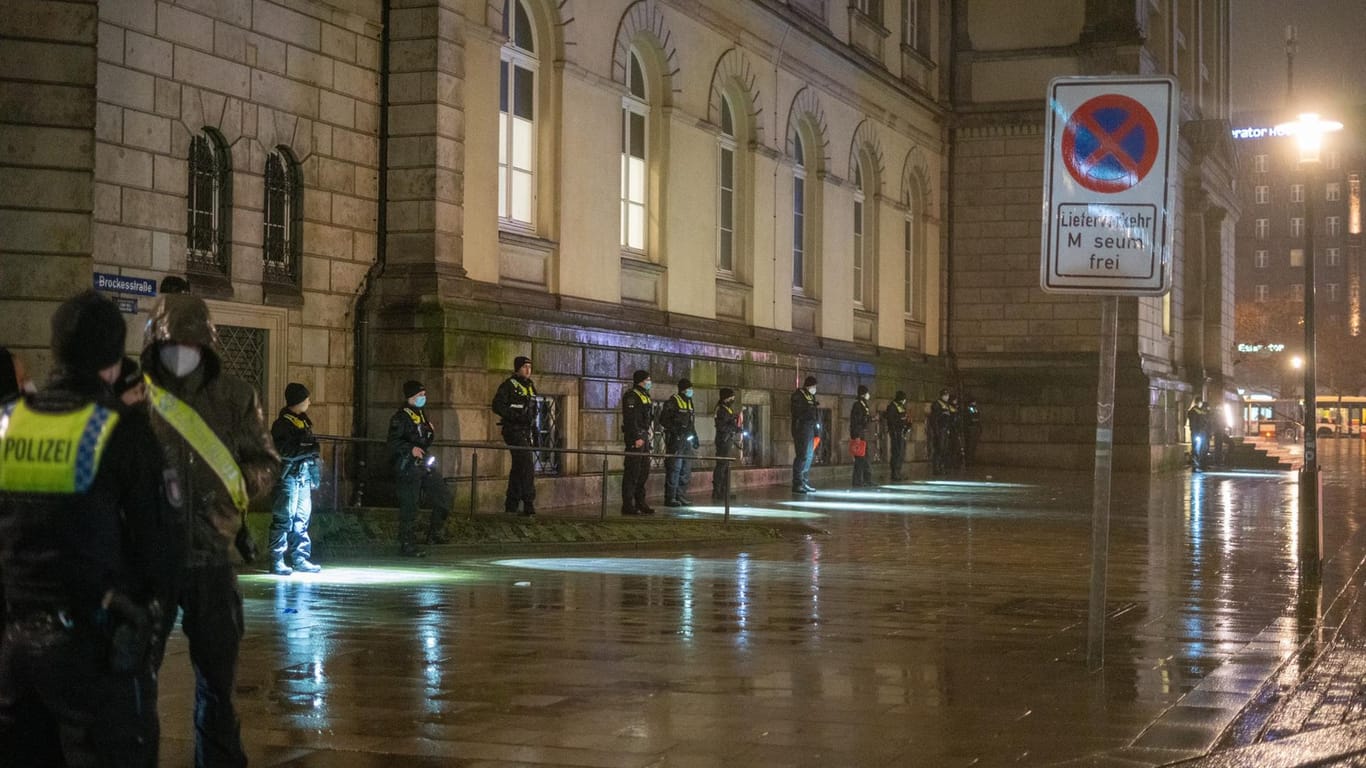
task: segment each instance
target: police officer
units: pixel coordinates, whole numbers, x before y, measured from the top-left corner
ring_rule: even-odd
[[[183,561],[185,535],[172,501],[180,500],[176,475],[163,467],[146,413],[121,409],[109,388],[119,374],[126,332],[122,315],[112,302],[88,290],[63,303],[52,317],[52,351],[58,368],[48,388],[4,405],[0,426],[0,568],[8,611],[0,653],[0,757],[5,765],[64,765],[155,766],[158,746],[157,693],[153,657],[161,601],[173,596]]]
[[[1190,430],[1192,447],[1192,466],[1195,471],[1203,471],[1207,458],[1211,414],[1207,404],[1204,400],[1195,400],[1185,416]]]
[[[794,460],[792,470],[792,493],[805,494],[815,490],[809,483],[809,471],[814,458],[815,440],[820,428],[818,411],[819,403],[816,398],[817,382],[815,376],[808,376],[804,379],[802,387],[795,390],[791,397],[791,430],[794,446]]]
[[[965,467],[970,467],[974,465],[976,452],[981,430],[981,416],[979,408],[974,398],[968,397],[961,412],[962,430],[964,444],[963,453]]]
[[[319,573],[322,568],[311,561],[311,538],[309,532],[312,507],[312,492],[321,485],[321,461],[318,443],[312,431],[312,423],[307,413],[311,403],[309,390],[302,383],[292,382],[285,389],[286,406],[281,409],[271,428],[271,435],[282,462],[282,469],[272,508],[272,519],[269,531],[269,544],[272,556],[271,572],[277,575],[289,575],[296,571],[307,573]]]
[[[492,404],[492,410],[499,416],[503,440],[510,448],[511,467],[505,498],[505,513],[517,515],[519,503],[522,515],[531,516],[535,514],[534,456],[530,450],[519,450],[514,447],[530,447],[537,416],[536,392],[531,378],[532,363],[529,357],[519,356],[514,359],[513,375],[503,382],[496,392]]]
[[[665,487],[665,505],[669,507],[680,507],[693,504],[685,495],[691,480],[691,458],[698,444],[695,422],[695,412],[692,398],[694,393],[691,381],[685,377],[678,381],[676,393],[663,404],[659,421],[665,433],[666,452],[675,455],[665,459],[666,482]]]
[[[957,464],[953,456],[953,445],[956,441],[954,425],[957,418],[957,412],[951,401],[950,389],[942,388],[937,399],[931,404],[928,422],[931,436],[931,461],[933,474],[942,474]]]
[[[871,467],[867,454],[869,433],[872,420],[870,405],[870,392],[864,384],[857,387],[857,397],[851,408],[849,420],[850,427],[851,449],[853,456],[853,471],[852,486],[857,487],[868,487],[874,485]],[[855,440],[862,441],[862,454],[852,451]]]
[[[649,395],[653,383],[648,371],[638,370],[633,373],[633,386],[622,394],[622,428],[625,450],[629,455],[625,458],[622,482],[622,515],[652,515],[655,511],[646,502],[646,486],[650,470],[650,453],[653,430],[653,403]]]
[[[432,508],[427,537],[427,544],[444,544],[450,542],[444,527],[450,506],[450,495],[442,479],[435,455],[427,453],[435,437],[435,428],[424,413],[427,397],[425,387],[419,382],[410,379],[402,385],[406,403],[391,416],[387,442],[396,475],[396,491],[399,503],[399,543],[401,556],[424,557],[426,552],[418,548],[415,537],[416,514],[420,494],[425,494]]]
[[[224,370],[216,331],[203,300],[190,294],[165,294],[154,308],[145,330],[141,364],[148,377],[148,399],[153,425],[169,464],[182,478],[189,549],[178,601],[195,676],[196,766],[239,766],[246,765],[234,695],[239,646],[244,631],[242,599],[231,554],[234,547],[245,561],[255,557],[255,545],[245,524],[245,512],[252,499],[264,497],[274,486],[280,466],[254,387]],[[174,622],[174,611],[167,611],[169,622]]]
[[[737,455],[743,439],[743,412],[735,405],[736,395],[732,388],[720,388],[719,399],[714,415],[715,435],[715,453],[717,457],[729,457]],[[712,487],[712,501],[724,501],[726,490],[729,486],[730,461],[717,461],[713,470]]]
[[[889,437],[890,459],[890,481],[895,482],[902,480],[902,464],[904,463],[907,431],[910,425],[906,404],[907,396],[904,391],[897,391],[883,413],[883,420]]]

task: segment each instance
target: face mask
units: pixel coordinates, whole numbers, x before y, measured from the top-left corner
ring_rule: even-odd
[[[647,380],[641,384],[642,389],[648,393],[652,388],[652,381]]]
[[[861,396],[863,400],[867,401],[870,397],[870,394],[866,393],[865,394]]]
[[[183,345],[168,345],[160,348],[159,359],[163,366],[179,379],[188,375],[198,368],[201,362],[202,354],[198,347]]]
[[[427,402],[427,395],[421,395],[416,397],[414,401],[414,405],[418,408],[424,408]]]
[[[941,402],[942,401],[947,402],[949,401],[949,395],[945,394],[940,397]]]
[[[37,393],[37,386],[30,380],[26,380],[21,387],[21,391],[27,394],[32,395]]]
[[[813,396],[817,393],[817,389],[814,385],[805,389],[809,394]]]
[[[684,396],[690,399],[693,397],[694,391],[692,388],[689,388],[684,391]]]

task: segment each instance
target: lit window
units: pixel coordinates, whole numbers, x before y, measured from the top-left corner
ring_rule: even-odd
[[[1341,265],[1341,249],[1337,247],[1330,247],[1325,249],[1325,263],[1327,266],[1334,267]]]
[[[647,137],[649,109],[644,71],[636,51],[630,51],[627,78],[627,92],[622,101],[621,199],[621,245],[632,250],[642,252],[646,249],[647,195],[647,167],[648,156]]]
[[[1331,202],[1338,202],[1341,198],[1341,184],[1338,182],[1327,183],[1325,187],[1325,200]]]
[[[231,167],[226,144],[217,133],[207,129],[192,138],[189,150],[187,204],[187,270],[228,277],[231,273],[228,246],[229,241],[228,230],[231,220]]]
[[[1259,218],[1255,220],[1255,228],[1254,230],[1256,239],[1266,239],[1269,237],[1270,229],[1269,219],[1265,218]]]
[[[1269,193],[1269,186],[1265,185],[1259,185],[1255,187],[1255,203],[1260,204],[1264,204],[1269,203],[1270,194]]]
[[[1254,266],[1257,268],[1263,268],[1267,267],[1269,259],[1267,250],[1256,250],[1254,256]]]
[[[1291,267],[1304,267],[1304,257],[1305,251],[1301,248],[1292,248],[1289,253],[1289,263]]]
[[[302,215],[300,170],[289,151],[283,147],[267,154],[265,174],[265,203],[263,237],[263,278],[268,281],[298,287],[300,275],[300,263]]]
[[[534,223],[536,134],[535,110],[537,79],[539,65],[530,14],[523,0],[509,0],[504,4],[503,31],[508,39],[500,54],[500,92],[498,176],[498,214],[501,219],[530,226]]]
[[[735,207],[735,170],[737,146],[733,116],[729,98],[723,96],[721,102],[721,134],[719,143],[718,246],[718,269],[725,273],[734,273]]]

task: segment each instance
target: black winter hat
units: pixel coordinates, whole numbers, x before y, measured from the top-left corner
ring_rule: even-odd
[[[409,380],[403,383],[403,392],[405,399],[410,398],[426,389],[420,382],[414,380]]]
[[[906,400],[907,396],[905,392],[898,390],[893,397],[896,402],[902,402]]]
[[[719,391],[719,399],[723,401],[735,395],[734,389],[729,388],[721,388]]]
[[[645,370],[636,370],[633,374],[632,378],[633,382],[633,385],[638,385],[646,380],[652,378],[649,372]]]
[[[58,362],[65,368],[76,373],[94,373],[121,361],[124,355],[126,327],[122,314],[113,302],[93,290],[86,290],[69,299],[59,306],[51,320],[51,348]]]
[[[513,371],[518,371],[523,366],[532,362],[530,358],[525,356],[517,356],[514,360],[513,367]]]
[[[816,377],[809,375],[803,380],[803,388],[811,386],[817,385],[817,381]]]
[[[863,385],[859,385],[857,389],[857,394],[860,398],[864,395],[869,393],[867,386]]]
[[[678,380],[677,387],[680,392],[692,387],[692,382],[687,378],[685,377]]]
[[[142,380],[142,374],[138,363],[134,358],[126,356],[122,360],[122,366],[118,377],[113,385],[114,394],[120,395],[138,385]]]
[[[285,399],[287,406],[293,406],[301,403],[310,396],[310,392],[304,384],[296,382],[290,382],[285,389]]]

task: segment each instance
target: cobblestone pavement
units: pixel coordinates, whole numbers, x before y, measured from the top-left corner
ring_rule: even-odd
[[[1347,636],[1354,575],[1365,548],[1354,516],[1363,476],[1359,441],[1327,441],[1324,446],[1327,559],[1322,592],[1306,600],[1294,562],[1296,483],[1288,472],[1115,477],[1104,671],[1085,669],[1091,485],[1090,474],[983,470],[941,481],[923,478],[873,489],[823,491],[808,498],[774,494],[743,497],[735,513],[805,519],[827,532],[752,546],[660,552],[468,557],[332,562],[316,577],[243,576],[247,623],[238,688],[245,740],[255,766],[834,766],[1159,765],[1206,754],[1261,692],[1295,692],[1331,639]],[[162,674],[163,764],[189,764],[192,681],[185,642],[175,636]]]

